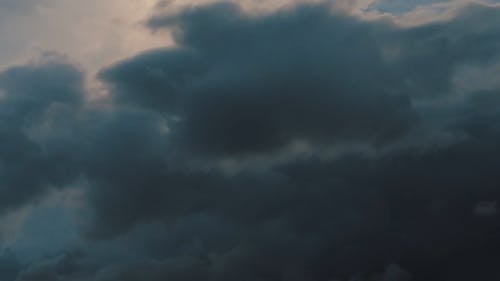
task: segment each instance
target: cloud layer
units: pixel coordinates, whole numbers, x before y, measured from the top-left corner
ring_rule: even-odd
[[[262,15],[247,14],[235,4],[219,3],[188,8],[176,13],[157,13],[146,23],[151,30],[174,30],[175,46],[143,52],[102,69],[97,76],[109,90],[109,96],[98,100],[88,100],[84,72],[64,58],[52,54],[24,65],[8,68],[0,73],[0,191],[0,210],[4,215],[34,203],[54,190],[81,189],[84,195],[79,217],[81,241],[60,254],[24,264],[7,250],[0,257],[0,274],[16,281],[58,280],[62,281],[253,280],[370,280],[377,281],[494,279],[500,275],[495,265],[500,249],[497,212],[478,215],[478,205],[499,199],[497,168],[500,164],[500,89],[487,81],[470,80],[468,87],[460,88],[457,78],[467,79],[467,69],[491,74],[500,61],[500,10],[496,5],[471,4],[449,19],[406,28],[387,18],[368,20],[344,14],[326,4],[303,5]]]

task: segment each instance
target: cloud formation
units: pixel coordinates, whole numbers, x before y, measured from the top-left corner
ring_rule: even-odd
[[[386,18],[370,21],[341,13],[326,4],[303,5],[262,15],[244,13],[236,4],[222,3],[193,7],[174,14],[155,14],[147,23],[152,30],[174,29],[175,46],[141,53],[101,70],[97,76],[109,88],[109,98],[92,102],[85,98],[84,72],[64,59],[52,56],[23,66],[12,67],[0,73],[0,187],[5,195],[0,198],[0,210],[3,214],[35,202],[51,189],[65,189],[78,181],[84,194],[81,241],[63,253],[21,266],[12,255],[0,260],[0,271],[13,280],[107,281],[206,280],[284,280],[288,281],[323,280],[399,281],[416,280],[472,280],[499,277],[495,264],[500,252],[498,216],[494,213],[478,215],[477,204],[495,201],[499,198],[497,169],[500,165],[500,89],[475,87],[457,90],[456,81],[460,68],[490,69],[499,63],[500,10],[497,6],[476,4],[465,7],[451,19],[405,28]]]
[[[1,176],[0,185],[3,195],[0,200],[0,208],[1,212],[20,206],[42,195],[46,189],[65,185],[73,180],[77,172],[68,157],[73,154],[58,130],[64,130],[63,124],[83,102],[84,89],[82,73],[77,68],[57,58],[49,57],[28,65],[10,68],[0,73],[0,89],[1,93],[0,110],[2,117],[0,121],[0,172]]]

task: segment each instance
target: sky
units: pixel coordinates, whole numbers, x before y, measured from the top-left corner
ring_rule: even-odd
[[[135,0],[0,0],[0,281],[441,281],[500,280],[500,221],[497,202],[500,198],[500,0]]]

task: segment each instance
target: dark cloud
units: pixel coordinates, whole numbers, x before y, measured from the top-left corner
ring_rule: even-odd
[[[449,94],[455,67],[464,62],[484,62],[496,57],[499,42],[496,19],[497,9],[473,5],[452,21],[427,25],[404,30],[386,22],[365,22],[341,16],[332,16],[327,6],[306,7],[262,17],[246,16],[233,4],[218,4],[213,6],[190,10],[177,16],[155,17],[148,24],[155,29],[174,26],[177,30],[176,39],[181,48],[153,51],[128,60],[102,72],[100,77],[111,84],[116,100],[148,107],[179,118],[181,122],[173,123],[178,144],[191,152],[212,155],[232,155],[264,152],[282,148],[294,140],[303,140],[318,144],[360,141],[372,144],[380,144],[401,136],[415,125],[419,115],[411,106],[411,99]]]
[[[177,213],[177,224],[167,219],[169,233],[178,233],[186,242],[165,235],[174,241],[159,251],[158,261],[136,263],[112,269],[104,280],[233,280],[237,278],[247,280],[347,280],[352,276],[361,280],[383,280],[384,267],[397,261],[408,273],[396,273],[408,279],[411,274],[417,280],[468,280],[472,278],[484,278],[498,274],[494,263],[498,259],[499,247],[496,237],[499,231],[497,217],[479,217],[474,213],[477,202],[496,199],[499,195],[496,186],[496,172],[499,150],[489,141],[498,142],[498,136],[488,128],[488,137],[472,137],[445,147],[415,147],[395,150],[382,156],[370,157],[361,152],[349,153],[334,160],[311,159],[298,161],[275,167],[272,174],[236,175],[217,185],[224,191],[213,194],[212,181],[203,181],[198,192],[180,200],[175,210],[163,209],[167,217]],[[194,201],[206,204],[202,210],[187,209]],[[173,196],[180,192],[170,185],[167,192]],[[392,269],[385,276],[391,276],[397,269]],[[128,201],[123,201],[122,210],[128,206]],[[187,187],[179,184],[179,190]],[[112,202],[119,202],[117,197]]]
[[[379,0],[374,2],[370,7],[381,11],[386,12],[393,14],[403,13],[412,11],[416,8],[427,5],[449,3],[449,0]]]
[[[77,168],[70,164],[72,158],[68,158],[72,151],[59,133],[64,130],[63,121],[71,117],[72,111],[81,104],[83,97],[83,77],[79,70],[58,58],[45,58],[41,61],[24,66],[10,68],[0,73],[0,90],[2,96],[0,100],[0,187],[4,195],[0,198],[0,211],[19,206],[43,194],[43,190],[52,186],[59,186],[74,179]]]
[[[405,82],[411,89],[412,94],[416,96],[433,97],[451,93],[453,73],[460,64],[481,64],[497,59],[500,40],[497,27],[500,22],[498,21],[499,8],[492,8],[479,5],[470,5],[465,8],[451,21],[440,21],[409,29],[402,29],[388,38],[389,43],[385,47],[389,54],[397,63],[399,72],[404,74],[403,78]]]
[[[185,56],[174,56],[178,51],[166,50],[140,56],[103,72],[100,76],[117,87],[127,87],[126,96],[133,94],[144,103],[154,103],[158,109],[158,96],[175,96],[181,120],[175,128],[179,143],[188,147],[190,151],[212,154],[231,154],[259,152],[278,148],[288,144],[293,139],[303,139],[322,143],[364,139],[374,142],[382,142],[399,135],[406,130],[415,117],[410,107],[409,99],[401,90],[387,82],[396,80],[397,74],[383,60],[376,37],[375,27],[349,18],[331,16],[326,7],[307,7],[267,17],[255,18],[243,14],[234,5],[220,4],[209,7],[191,11],[174,18],[155,18],[149,22],[152,27],[159,28],[165,25],[175,25],[181,30],[177,37],[178,43],[193,54],[172,76],[172,70],[164,70],[148,61],[152,56],[162,54],[163,68],[173,68],[182,60],[186,60]],[[164,87],[157,87],[147,95],[133,89],[143,89],[145,84],[153,84],[142,75],[149,69],[158,69],[165,77],[155,79]],[[119,73],[140,69],[132,80]],[[167,103],[163,112],[168,112],[172,104]],[[195,57],[195,66],[188,68]],[[118,100],[122,93],[117,91]],[[179,85],[172,89],[171,84]]]
[[[93,234],[98,236],[105,235],[109,232],[115,233],[128,228],[138,221],[155,219],[171,209],[173,217],[181,209],[190,209],[191,204],[185,204],[202,184],[203,178],[200,174],[192,178],[188,173],[179,173],[176,169],[175,164],[169,165],[167,159],[166,135],[161,132],[161,118],[155,114],[151,114],[147,112],[133,112],[126,110],[122,112],[117,111],[110,115],[102,115],[95,119],[99,122],[88,122],[91,126],[86,137],[89,141],[89,145],[86,149],[87,153],[84,161],[86,174],[92,186],[91,201],[98,211],[95,217],[98,226]]]
[[[113,214],[105,224],[102,219],[97,226],[98,230],[120,231],[115,222],[126,218],[136,224],[138,219],[144,221],[154,219],[166,222],[167,234],[155,242],[148,256],[155,256],[155,261],[134,262],[108,268],[99,274],[99,280],[232,280],[236,279],[253,280],[349,280],[389,280],[393,278],[421,280],[467,280],[497,275],[495,264],[500,249],[496,237],[499,230],[497,217],[479,217],[474,213],[477,202],[498,198],[496,169],[500,152],[495,144],[499,141],[498,129],[493,120],[500,118],[496,106],[482,107],[483,102],[496,100],[496,93],[475,93],[455,107],[457,119],[442,129],[457,136],[454,142],[443,146],[431,143],[390,150],[379,155],[371,156],[361,151],[348,153],[331,160],[303,159],[275,166],[269,172],[261,173],[243,172],[233,176],[181,171],[177,173],[153,171],[153,175],[165,175],[164,179],[139,189],[137,182],[129,185],[124,182],[113,186],[100,186],[92,199],[102,218]],[[468,123],[478,119],[478,114],[483,116],[481,131],[471,131]],[[396,261],[403,269],[393,266],[386,267]],[[104,196],[103,189],[110,193]],[[149,174],[150,179],[158,178]]]
[[[51,186],[62,188],[78,178],[85,182],[84,235],[76,255],[72,251],[30,263],[17,277],[19,281],[42,280],[78,281],[235,280],[319,280],[401,281],[414,280],[480,280],[500,276],[495,263],[500,257],[498,215],[478,215],[477,204],[499,200],[497,168],[500,164],[499,89],[458,94],[454,92],[453,80],[456,67],[469,64],[478,65],[498,59],[498,8],[474,5],[448,20],[405,29],[387,21],[364,21],[330,12],[327,5],[304,6],[263,16],[249,16],[230,3],[190,9],[173,16],[156,16],[149,22],[150,28],[176,27],[176,47],[140,54],[101,71],[98,77],[108,84],[111,94],[110,104],[84,104],[83,77],[78,69],[57,58],[0,72],[1,101],[0,141],[0,186],[7,196],[0,199],[0,207],[5,210],[26,204],[41,196]],[[288,154],[288,145],[296,141],[308,144],[309,152],[297,155]]]
[[[115,99],[130,108],[146,108],[166,118],[171,130],[166,136],[169,149],[187,149],[192,157],[211,155],[212,161],[229,156],[239,161],[263,152],[271,154],[297,139],[328,146],[352,141],[376,145],[373,154],[355,150],[327,160],[319,158],[289,160],[283,164],[268,163],[231,175],[200,168],[172,170],[172,164],[153,165],[162,171],[147,168],[149,182],[141,195],[150,193],[149,183],[158,187],[147,201],[148,217],[164,222],[176,233],[175,225],[191,221],[195,225],[182,234],[199,242],[198,250],[184,257],[166,255],[157,262],[148,262],[111,270],[104,280],[198,280],[335,280],[467,280],[498,274],[493,265],[499,249],[495,236],[499,228],[496,217],[478,217],[474,212],[478,202],[497,199],[495,168],[498,164],[497,91],[485,92],[459,97],[453,93],[452,77],[457,66],[468,63],[480,64],[497,58],[497,8],[471,6],[451,20],[412,28],[401,28],[387,22],[365,22],[328,13],[326,7],[305,7],[261,17],[246,16],[233,5],[223,4],[186,11],[178,16],[156,17],[149,22],[152,28],[176,27],[176,39],[180,49],[159,50],[137,56],[101,72],[100,77],[110,84]],[[105,188],[112,193],[104,196],[94,193],[95,210],[105,216],[109,205],[118,210],[139,204],[131,202],[130,191],[118,194],[118,186],[128,190],[128,184]],[[114,228],[111,218],[108,223],[100,223],[98,229]],[[189,219],[200,215],[213,225]]]
[[[154,108],[158,110],[165,110],[171,112],[175,112],[179,101],[178,92],[198,74],[203,68],[201,59],[196,52],[188,49],[171,49],[169,50],[158,50],[147,53],[138,58],[121,62],[115,67],[101,74],[101,79],[109,81],[117,81],[111,85],[116,102]]]
[[[0,255],[0,274],[4,280],[9,281],[14,281],[18,274],[22,269],[22,264],[18,261],[16,257],[11,251],[7,249],[3,249]]]
[[[80,252],[74,251],[76,252],[68,252],[56,256],[44,258],[37,262],[30,265],[21,272],[17,277],[16,281],[78,281],[91,280],[94,271],[93,267],[85,262],[85,256]]]

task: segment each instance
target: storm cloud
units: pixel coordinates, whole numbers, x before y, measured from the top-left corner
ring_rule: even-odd
[[[495,263],[500,258],[499,223],[496,213],[477,215],[477,204],[499,200],[500,134],[500,88],[468,80],[468,88],[460,88],[470,69],[493,69],[500,64],[500,10],[496,5],[470,4],[447,19],[405,28],[389,17],[372,20],[345,14],[326,4],[301,5],[260,15],[246,13],[236,4],[218,3],[191,7],[176,13],[157,13],[146,22],[152,32],[172,31],[175,45],[141,53],[104,68],[96,75],[109,94],[99,99],[90,99],[84,71],[63,58],[51,55],[25,65],[7,68],[0,73],[0,191],[0,212],[6,213],[35,203],[54,190],[63,192],[76,185],[83,195],[78,215],[80,240],[61,253],[22,263],[8,252],[0,260],[0,273],[16,281],[58,280],[62,281],[261,280],[303,281],[308,280],[393,281],[494,279],[500,275]]]
[[[333,16],[326,5],[301,8],[268,16],[260,17],[245,15],[234,4],[218,4],[207,8],[193,9],[176,16],[155,17],[148,22],[152,28],[175,27],[179,48],[153,51],[125,61],[101,72],[100,77],[110,83],[115,100],[135,106],[143,106],[181,120],[171,124],[178,144],[187,147],[187,151],[211,155],[258,153],[278,149],[298,140],[319,144],[327,144],[358,141],[379,144],[396,139],[416,125],[421,116],[410,104],[423,98],[450,94],[455,67],[465,63],[482,63],[496,58],[499,41],[496,17],[486,15],[499,13],[496,9],[473,5],[452,21],[427,25],[409,29],[402,29],[386,21],[366,22],[340,15]],[[477,27],[480,17],[482,31],[477,35]],[[481,44],[472,43],[481,40]]]
[[[10,68],[0,73],[0,89],[1,93],[0,104],[1,119],[0,124],[0,176],[0,185],[3,195],[0,200],[0,210],[3,212],[11,208],[18,207],[44,194],[44,190],[54,187],[59,187],[72,181],[78,172],[68,157],[73,153],[64,138],[64,123],[83,102],[83,75],[80,70],[60,58],[48,56],[28,65]]]

